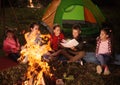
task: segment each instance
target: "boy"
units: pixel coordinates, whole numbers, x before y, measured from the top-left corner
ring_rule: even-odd
[[[80,27],[81,29],[80,25],[74,25],[72,28],[72,33],[73,39],[74,39],[80,43],[76,46],[70,48],[66,48],[61,51],[61,54],[64,54],[62,55],[69,59],[68,62],[69,63],[70,62],[74,62],[84,57],[85,56],[84,45],[81,37],[80,36],[81,32]]]

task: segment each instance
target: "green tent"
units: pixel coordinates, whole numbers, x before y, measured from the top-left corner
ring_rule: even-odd
[[[51,23],[52,21],[52,24],[56,23],[60,24],[63,29],[66,33],[66,31],[71,31],[71,26],[72,28],[73,24],[77,24],[75,23],[81,24],[82,28],[82,34],[85,35],[89,35],[98,33],[102,23],[103,21],[104,23],[105,19],[103,15],[97,6],[98,5],[96,5],[90,0],[53,0],[54,3],[51,3],[49,7],[48,6],[48,11],[51,11],[51,14],[50,12],[45,13],[45,14],[50,16],[46,16],[48,17],[46,19],[45,16],[44,15],[44,19],[42,20],[46,22],[47,20],[46,21],[44,20],[47,19],[48,19],[48,21],[47,24]],[[49,19],[49,18],[51,15],[52,17]],[[51,6],[56,5],[53,7]],[[58,3],[57,4],[57,5],[54,4]],[[52,27],[52,25],[49,26]],[[53,18],[53,22],[52,20]]]

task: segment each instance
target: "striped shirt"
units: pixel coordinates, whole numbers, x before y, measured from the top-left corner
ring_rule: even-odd
[[[100,46],[99,44],[98,54],[105,54],[109,53],[108,46],[108,40],[104,41],[101,41]]]
[[[101,41],[101,40],[98,36],[97,40],[96,53],[97,54],[110,54],[111,56],[112,51],[111,53],[112,50],[111,45],[111,41],[109,37],[108,40],[104,41]]]

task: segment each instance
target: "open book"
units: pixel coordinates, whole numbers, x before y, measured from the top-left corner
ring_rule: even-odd
[[[61,43],[62,46],[68,48],[70,48],[78,45],[80,43],[74,39],[71,40],[67,41],[63,43]]]

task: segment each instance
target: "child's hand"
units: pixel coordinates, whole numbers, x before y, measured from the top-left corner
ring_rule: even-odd
[[[69,48],[75,51],[78,50],[74,47]]]
[[[25,49],[25,46],[21,46],[21,50]]]
[[[52,50],[48,52],[53,53],[56,51]]]
[[[50,55],[52,53],[48,52],[47,51],[46,55]]]
[[[64,39],[62,39],[62,43],[66,43],[67,41]]]

